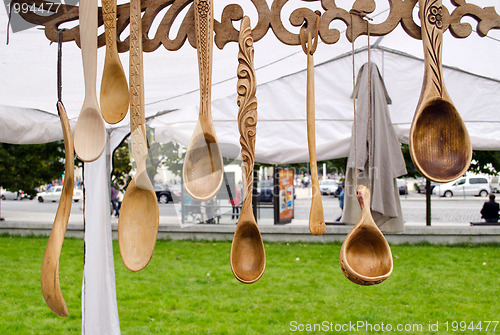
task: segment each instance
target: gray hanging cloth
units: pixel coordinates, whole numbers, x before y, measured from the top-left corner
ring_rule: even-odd
[[[371,189],[371,207],[374,220],[383,232],[404,232],[404,226],[398,189],[396,178],[407,173],[404,158],[402,154],[400,145],[391,122],[387,106],[391,101],[380,73],[376,64],[370,62],[371,82],[371,147],[372,182]],[[356,135],[354,135],[354,125],[351,139],[350,150],[348,158],[345,186],[345,204],[342,222],[348,224],[355,224],[360,216],[360,207],[356,197],[356,176],[354,168],[355,164],[355,152],[357,155],[358,185],[362,184],[368,186],[369,180],[368,166],[369,162],[368,151],[369,147],[368,130],[369,117],[368,112],[368,62],[361,67],[358,74],[356,86]]]

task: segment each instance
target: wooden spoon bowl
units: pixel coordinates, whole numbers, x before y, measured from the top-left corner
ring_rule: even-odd
[[[138,187],[133,179],[129,184],[122,203],[120,214],[118,229],[119,249],[125,267],[131,271],[138,271],[144,268],[149,262],[154,251],[158,230],[159,209],[157,203],[157,199],[154,190],[145,190]]]
[[[252,212],[251,210],[242,210],[233,239],[230,255],[230,262],[232,271],[235,277],[241,282],[249,284],[255,282],[261,277],[265,270],[266,258],[265,251],[261,235]]]
[[[436,98],[428,102],[423,108],[416,119],[412,134],[412,147],[411,154],[413,159],[420,171],[424,171],[430,179],[441,182],[457,179],[467,171],[469,164],[464,162],[470,162],[471,158],[470,142],[467,130],[455,107],[451,102],[440,98]],[[441,149],[446,146],[446,150]]]
[[[184,162],[183,171],[184,184],[187,192],[194,198],[200,201],[205,201],[211,199],[216,195],[222,184],[223,180],[223,162],[221,152],[214,134],[210,132],[203,132],[200,122],[198,122],[187,150]]]
[[[389,277],[393,269],[393,263],[391,250],[387,241],[372,218],[370,210],[370,192],[366,186],[360,185],[357,190],[357,195],[361,208],[361,216],[359,220],[349,233],[343,243],[340,255],[340,263],[343,273],[348,279],[357,284],[367,286],[381,283]]]

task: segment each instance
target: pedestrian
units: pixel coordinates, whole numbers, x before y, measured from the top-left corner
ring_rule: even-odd
[[[489,196],[489,201],[484,203],[482,208],[480,212],[482,216],[480,217],[484,218],[486,222],[493,223],[498,222],[499,218],[499,205],[495,200],[495,196],[492,192]]]
[[[240,210],[239,209],[241,202],[241,191],[240,189],[241,185],[241,181],[236,188],[234,196],[233,197],[230,201],[230,202],[232,206],[232,219],[239,219],[239,214]]]
[[[339,196],[338,194],[340,209],[341,207],[341,214],[336,220],[336,222],[340,222],[341,219],[343,215],[344,203],[345,194],[344,189],[344,182],[342,182],[339,187],[340,191]]]
[[[113,185],[111,188],[111,201],[114,212],[116,217],[120,216],[119,215],[119,203],[118,198],[119,192]]]

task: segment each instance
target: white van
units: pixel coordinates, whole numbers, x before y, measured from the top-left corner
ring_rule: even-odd
[[[438,196],[451,197],[455,195],[471,195],[475,196],[478,195],[484,197],[488,196],[491,191],[490,185],[488,177],[482,176],[469,176],[465,177],[462,177],[452,182],[437,185],[433,190],[433,194]]]

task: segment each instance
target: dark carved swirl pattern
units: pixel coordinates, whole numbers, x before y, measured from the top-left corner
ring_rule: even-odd
[[[425,52],[427,53],[430,60],[429,64],[433,74],[432,79],[434,86],[441,97],[443,94],[443,81],[442,68],[440,65],[442,61],[442,26],[443,28],[442,19],[442,11],[441,0],[426,0],[423,9],[423,17],[426,21],[422,30],[426,35],[426,37],[430,43],[427,46]]]
[[[368,28],[373,36],[387,35],[400,24],[410,37],[421,39],[421,30],[413,17],[413,11],[418,0],[387,0],[390,6],[390,10],[384,22],[366,24],[361,16],[349,13],[350,9],[344,9],[337,7],[335,0],[303,0],[304,4],[320,1],[323,10],[319,32],[320,37],[325,44],[334,44],[340,39],[341,33],[339,29],[330,28],[332,21],[340,21],[346,26],[346,39],[353,40],[362,35],[366,35]],[[191,4],[193,0],[144,0],[142,3],[143,51],[152,52],[162,45],[169,50],[178,50],[188,40],[192,46],[196,47],[193,10]],[[490,29],[500,29],[500,17],[493,7],[480,7],[462,0],[450,0],[455,7],[451,12],[443,5],[441,14],[443,31],[448,29],[456,38],[465,38],[473,32],[471,24],[461,21],[463,17],[470,17],[477,21],[476,32],[481,36],[486,36]],[[290,45],[300,45],[299,34],[287,30],[283,23],[282,10],[289,0],[274,0],[270,8],[265,0],[250,0],[258,12],[258,22],[252,33],[255,42],[265,36],[270,28],[282,43]],[[44,25],[47,38],[57,43],[57,30],[63,23],[78,21],[78,7],[68,5],[52,6],[52,12],[57,7],[58,11],[44,17],[35,12],[19,13],[25,20],[35,24]],[[220,22],[214,21],[215,43],[221,50],[228,42],[238,42],[238,32],[233,25],[233,21],[241,20],[245,13],[239,4],[230,4],[224,8]],[[308,21],[308,27],[313,26],[314,12],[308,8],[299,8],[294,10],[288,19],[292,25],[298,27],[303,25],[304,21]],[[129,3],[117,6],[117,32],[119,37],[129,24]],[[63,32],[63,42],[74,41],[79,45],[79,32],[77,26]],[[13,0],[19,3],[35,4],[37,8],[43,7],[47,13],[50,9],[51,2],[43,0]],[[148,38],[153,22],[158,14],[168,7],[157,31],[152,38]],[[169,36],[172,26],[176,20],[182,20],[177,36],[171,40]],[[118,39],[118,52],[124,52],[129,50],[129,37],[124,40]],[[103,46],[106,40],[103,33],[98,38],[99,46]],[[365,13],[372,13],[374,9],[371,5],[369,9],[355,8]],[[184,18],[179,17],[180,12],[190,6]],[[99,9],[99,25],[103,24],[101,9]]]
[[[254,57],[253,39],[252,37],[249,18],[245,17],[242,21],[239,42],[238,64],[237,75],[238,79],[237,86],[237,90],[238,96],[237,103],[239,107],[238,116],[242,161],[243,181],[244,179],[243,192],[244,202],[251,201],[252,195],[253,174],[257,115],[256,81],[253,63]]]

